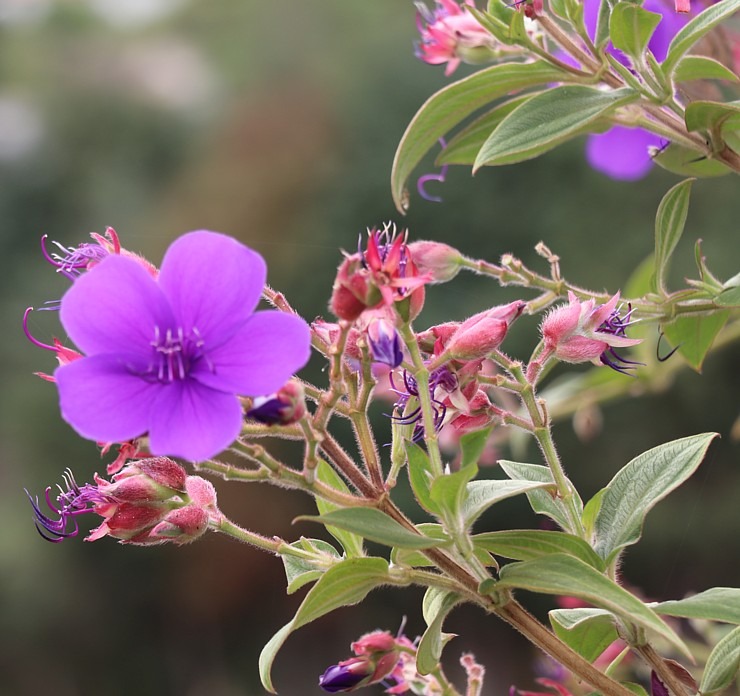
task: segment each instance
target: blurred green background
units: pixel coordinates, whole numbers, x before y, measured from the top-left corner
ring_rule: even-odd
[[[286,597],[281,561],[212,534],[186,548],[132,548],[111,542],[46,544],[37,536],[23,488],[40,493],[70,465],[81,482],[105,468],[94,446],[78,438],[59,418],[54,387],[31,374],[54,369],[54,356],[32,346],[21,333],[22,310],[61,296],[67,284],[40,256],[40,235],[74,246],[111,224],[126,246],[158,262],[166,246],[181,232],[204,227],[230,233],[260,251],[268,260],[271,280],[308,319],[324,313],[340,248],[352,248],[364,228],[394,219],[415,237],[451,242],[467,254],[494,260],[509,251],[537,265],[531,248],[542,239],[563,257],[563,273],[573,282],[614,292],[652,249],[654,210],[676,178],[657,170],[641,183],[615,183],[585,167],[580,141],[528,164],[485,171],[451,170],[445,185],[434,186],[444,205],[413,198],[407,219],[400,219],[390,201],[389,174],[395,147],[409,119],[428,96],[446,83],[441,70],[415,60],[413,3],[394,0],[313,2],[236,0],[0,0],[0,240],[3,263],[0,426],[0,694],[233,696],[262,694],[257,675],[258,651],[298,605],[300,596]],[[737,347],[710,355],[702,376],[684,370],[666,392],[604,408],[604,429],[582,444],[566,421],[557,430],[561,452],[574,481],[590,496],[639,451],[671,439],[711,429],[722,434],[697,476],[649,516],[644,542],[625,557],[623,579],[658,600],[717,585],[738,585],[738,444],[729,433],[737,414],[740,365]],[[366,604],[337,612],[292,636],[275,664],[276,685],[283,695],[318,695],[317,675],[347,655],[350,641],[372,628],[395,629],[406,614],[409,636],[423,631],[418,590],[374,592]],[[740,205],[736,181],[728,178],[696,183],[686,236],[676,252],[675,280],[692,271],[692,241],[700,236],[711,267],[723,279],[737,272]],[[455,611],[446,630],[461,634],[446,650],[450,674],[460,677],[457,655],[471,649],[488,668],[487,694],[504,694],[511,683],[530,687],[532,651],[512,630],[470,608]],[[297,493],[217,482],[223,512],[252,529],[291,538],[318,533],[307,523],[290,525],[296,515],[312,511],[311,500]],[[481,278],[467,277],[430,290],[420,326],[467,315],[516,296]],[[537,525],[521,500],[503,504],[483,521],[488,529]],[[505,347],[523,358],[535,339],[538,319],[523,318]],[[32,332],[45,342],[60,331],[55,314],[36,312],[31,319]],[[542,601],[531,606],[542,615],[549,605]]]

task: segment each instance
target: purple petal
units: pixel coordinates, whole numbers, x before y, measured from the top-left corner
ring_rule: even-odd
[[[151,405],[155,395],[162,386],[144,380],[132,373],[125,357],[112,355],[97,355],[80,359],[58,368],[54,374],[59,392],[62,417],[83,437],[99,442],[122,442],[142,435],[148,428]]]
[[[664,0],[645,0],[641,6],[646,10],[663,15],[663,18],[657,26],[647,46],[652,52],[657,60],[661,62],[665,59],[670,43],[679,30],[692,18],[686,15],[680,14],[674,11],[673,3],[664,2]]]
[[[183,235],[171,245],[164,256],[159,277],[160,286],[170,302],[179,325],[188,334],[194,327],[209,347],[219,345],[233,335],[252,313],[259,301],[266,279],[266,264],[260,255],[232,238],[219,233],[202,230]]]
[[[159,392],[152,406],[149,428],[149,448],[152,454],[177,456],[193,461],[202,461],[216,455],[230,445],[239,435],[242,422],[242,409],[238,398],[232,394],[214,390],[189,379],[171,383]]]
[[[603,134],[592,134],[588,136],[586,147],[586,158],[591,167],[614,179],[629,181],[639,179],[645,176],[654,165],[647,148],[652,145],[659,146],[661,142],[659,136],[639,128],[632,129],[619,126],[615,126]]]
[[[62,298],[60,309],[60,319],[68,335],[80,350],[88,355],[99,353],[132,353],[149,356],[156,325],[163,330],[172,326],[172,314],[166,299],[151,276],[134,260],[115,255],[111,255],[75,281]]]
[[[205,360],[199,363],[198,370],[191,373],[192,377],[203,384],[222,391],[253,396],[265,395],[277,391],[294,373],[305,365],[310,355],[310,334],[308,326],[300,317],[276,311],[265,311],[254,314],[230,340],[217,349],[207,351],[211,369],[204,366]]]

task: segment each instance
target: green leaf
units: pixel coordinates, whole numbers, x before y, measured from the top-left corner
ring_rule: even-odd
[[[352,557],[358,557],[364,555],[362,537],[347,531],[334,527],[327,527],[327,531],[341,544],[347,556]],[[344,493],[350,493],[349,489],[337,472],[325,460],[319,460],[316,472],[316,479],[334,489]],[[316,501],[317,508],[320,514],[325,514],[339,508],[338,506],[317,496]]]
[[[673,38],[669,46],[666,57],[662,64],[666,74],[671,74],[677,63],[689,50],[695,43],[717,25],[740,9],[740,0],[723,0],[708,7],[686,24]]]
[[[717,643],[709,656],[700,684],[700,694],[709,694],[723,690],[734,680],[740,668],[740,627],[737,627]]]
[[[418,672],[422,675],[428,674],[438,666],[440,661],[442,650],[449,637],[442,633],[442,624],[449,613],[460,601],[460,597],[454,593],[441,590],[437,588],[429,588],[426,592],[423,605],[425,620],[428,626],[420,641],[417,649],[416,666]]]
[[[649,12],[638,5],[628,2],[619,2],[614,7],[610,16],[609,29],[612,43],[616,48],[633,57],[642,55],[652,35],[662,18],[660,14]]]
[[[259,660],[260,678],[265,689],[272,693],[276,693],[271,680],[271,667],[277,653],[291,632],[340,607],[352,605],[362,601],[371,590],[388,581],[388,564],[383,558],[348,558],[329,569],[308,592],[292,621],[287,624],[278,631],[262,650]]]
[[[504,63],[479,71],[468,77],[447,86],[432,96],[425,102],[409,124],[399,144],[394,160],[391,181],[393,199],[399,211],[404,212],[408,206],[405,184],[414,169],[428,152],[438,145],[438,140],[476,111],[499,98],[516,91],[561,80],[565,73],[543,61],[535,61],[531,63]]]
[[[687,55],[682,58],[677,65],[674,74],[675,80],[679,82],[695,80],[712,79],[721,79],[736,82],[740,79],[734,72],[718,61],[707,56]]]
[[[656,153],[653,157],[653,161],[664,169],[675,174],[703,178],[722,176],[733,172],[730,168],[718,161],[707,158],[696,151],[673,143]]]
[[[665,291],[665,278],[670,258],[683,232],[688,211],[691,188],[695,179],[687,179],[674,186],[665,194],[658,208],[655,225],[655,289],[659,291]]]
[[[417,444],[407,440],[406,445],[406,451],[408,463],[408,474],[410,483],[415,496],[420,505],[428,512],[432,514],[438,514],[439,510],[438,506],[432,499],[430,495],[430,489],[433,476],[432,468],[427,453]]]
[[[719,306],[732,307],[740,306],[740,286],[736,286],[734,287],[729,287],[724,290],[714,298],[714,302]]]
[[[449,164],[472,165],[482,145],[503,119],[516,108],[529,99],[537,93],[528,93],[528,94],[511,99],[500,104],[478,118],[458,133],[449,141],[436,160],[437,164]]]
[[[704,359],[717,335],[723,327],[729,317],[729,310],[721,310],[709,314],[681,316],[662,327],[665,336],[673,346],[678,346],[678,351],[683,357],[696,371],[700,372]]]
[[[592,662],[613,642],[619,637],[615,625],[615,619],[612,613],[601,609],[583,608],[585,609],[562,609],[549,611],[549,616],[552,627],[557,636],[588,661]]]
[[[472,432],[462,435],[460,439],[461,455],[461,469],[477,465],[493,428],[489,427],[482,430]]]
[[[722,103],[711,101],[693,101],[687,105],[685,112],[685,121],[687,129],[692,132],[701,130],[714,131],[721,128],[723,124],[733,117],[737,118],[740,113],[740,106],[736,103]]]
[[[585,504],[582,516],[582,522],[586,534],[586,538],[592,538],[594,529],[595,521],[601,506],[601,502],[604,494],[605,489],[601,489]]]
[[[688,649],[675,633],[655,612],[613,581],[579,559],[563,554],[553,554],[529,561],[513,563],[503,567],[500,572],[499,586],[523,589],[548,594],[569,595],[581,598],[643,627],[656,632],[667,640],[685,655],[690,656]]]
[[[467,496],[467,484],[477,473],[478,469],[476,464],[450,474],[446,474],[438,477],[433,482],[430,493],[432,499],[438,506],[443,517],[451,524],[453,520],[458,520]]]
[[[532,97],[509,114],[486,140],[479,153],[474,164],[474,171],[485,165],[499,165],[515,163],[536,157],[584,131],[597,120],[617,108],[636,100],[639,96],[634,90],[626,89],[607,91],[581,85],[565,85],[550,89]]]
[[[603,560],[598,556],[587,542],[580,538],[564,532],[540,530],[509,530],[478,534],[472,537],[473,543],[494,554],[521,561],[527,561],[553,554],[566,554],[579,559],[599,571],[603,571],[605,567]]]
[[[313,561],[288,554],[281,554],[286,574],[287,584],[287,593],[291,594],[305,585],[315,580],[325,572],[327,568]],[[289,545],[292,547],[322,554],[338,560],[340,556],[332,545],[322,540],[304,538]]]
[[[644,518],[653,506],[692,475],[701,462],[711,441],[717,434],[712,432],[684,438],[660,445],[637,456],[618,472],[606,487],[595,523],[596,542],[593,549],[608,563],[626,546],[636,543],[640,539]]]
[[[435,563],[422,553],[415,549],[409,549],[398,547],[394,547],[391,551],[390,557],[393,564],[411,567],[428,567],[435,566]],[[425,536],[439,541],[438,547],[447,547],[452,544],[452,540],[447,533],[442,525],[437,523],[421,523],[415,526],[421,534]]]
[[[312,521],[341,528],[376,542],[390,546],[415,549],[429,548],[439,546],[439,541],[411,531],[407,529],[377,508],[358,507],[356,508],[343,508],[335,510],[320,516],[302,516],[295,519],[302,521]]]
[[[464,518],[466,528],[470,528],[484,511],[499,501],[530,491],[551,487],[552,484],[523,480],[502,480],[493,479],[473,481],[467,484],[467,496],[461,510]]]
[[[653,605],[653,609],[660,614],[688,618],[693,618],[740,624],[740,588],[718,587],[709,589],[703,592],[681,600],[666,601]]]
[[[532,509],[535,513],[548,516],[565,529],[569,529],[570,521],[567,509],[563,502],[551,492],[542,490],[534,490],[526,494]],[[552,491],[556,490],[554,481],[548,467],[540,465],[513,462],[502,459],[499,463],[504,472],[512,479],[521,479],[553,485]],[[574,491],[575,499],[579,514],[582,512],[582,503],[578,494]]]

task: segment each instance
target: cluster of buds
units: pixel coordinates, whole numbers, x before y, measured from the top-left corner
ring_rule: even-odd
[[[403,634],[394,637],[390,632],[378,630],[367,634],[351,644],[351,648],[355,656],[330,667],[319,677],[319,684],[322,689],[330,693],[350,692],[366,686],[381,683],[386,686],[386,694],[404,694],[411,690],[417,694],[440,694],[442,690],[437,680],[432,675],[420,676],[416,668],[416,645]]]
[[[85,541],[94,541],[105,536],[113,537],[126,544],[149,545],[173,542],[179,545],[192,541],[204,534],[211,522],[218,522],[220,515],[217,506],[215,489],[211,483],[198,476],[189,476],[180,465],[167,457],[154,457],[130,463],[108,481],[95,474],[93,484],[78,485],[69,469],[64,475],[65,488],[58,487],[59,493],[53,501],[50,486],[45,493],[45,501],[53,517],[43,512],[38,499],[28,495],[33,507],[37,529],[43,538],[56,543],[79,534],[77,519],[82,514],[93,513],[103,518],[103,522],[86,537]]]

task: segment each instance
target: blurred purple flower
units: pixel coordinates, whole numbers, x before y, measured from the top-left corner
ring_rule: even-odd
[[[586,158],[591,167],[613,179],[631,181],[644,178],[653,166],[650,149],[665,144],[659,136],[640,128],[630,128],[616,126],[602,134],[590,134],[587,139]],[[669,45],[674,36],[688,21],[687,17],[675,13],[671,4],[662,0],[645,0],[642,4],[643,9],[662,15],[662,19],[655,30],[647,46],[659,62],[665,59]],[[584,18],[587,30],[591,37],[595,36],[600,0],[584,0]],[[610,43],[605,49],[627,67],[631,66],[629,58]]]
[[[309,358],[309,328],[300,317],[275,311],[254,312],[265,283],[266,269],[263,257],[230,237],[210,231],[194,231],[179,238],[166,252],[157,281],[132,259],[111,254],[78,279],[61,299],[60,317],[67,334],[86,356],[59,367],[55,372],[63,418],[82,436],[96,441],[123,442],[148,432],[150,452],[178,456],[197,461],[214,456],[235,440],[241,430],[242,410],[238,395],[261,395],[277,391]]]

